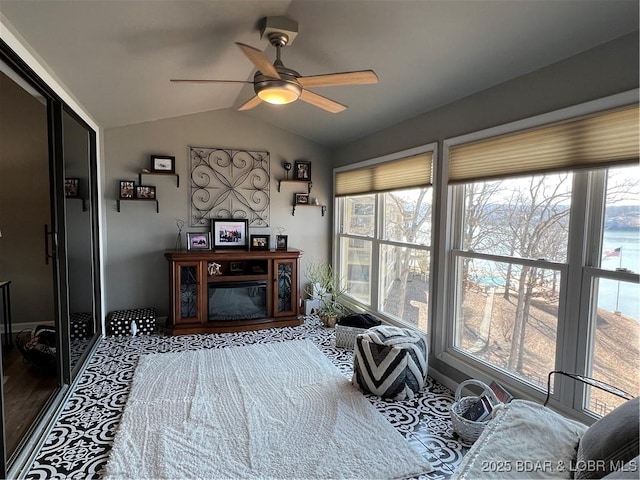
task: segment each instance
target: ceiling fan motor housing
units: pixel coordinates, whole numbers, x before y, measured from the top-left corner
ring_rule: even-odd
[[[289,103],[299,98],[302,92],[302,87],[296,78],[300,75],[292,70],[280,65],[276,65],[276,69],[280,75],[280,79],[270,77],[264,75],[258,70],[254,76],[254,90],[257,95],[264,100],[270,103],[276,103],[272,100],[267,100],[263,97],[267,91],[271,92],[280,91],[283,99],[277,103]]]

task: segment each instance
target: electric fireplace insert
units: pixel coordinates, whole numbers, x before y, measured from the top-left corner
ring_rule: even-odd
[[[208,322],[255,319],[267,318],[267,281],[240,281],[238,282],[223,282],[209,283],[208,288]]]

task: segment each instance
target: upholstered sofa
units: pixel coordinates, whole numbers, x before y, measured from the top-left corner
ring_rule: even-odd
[[[593,478],[621,479],[626,478],[639,479],[639,428],[640,396],[624,403],[589,427],[578,422],[566,418],[547,407],[525,400],[514,400],[501,409],[487,425],[463,460],[451,480],[474,479]]]

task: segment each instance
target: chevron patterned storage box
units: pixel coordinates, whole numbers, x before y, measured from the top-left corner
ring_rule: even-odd
[[[353,384],[362,390],[390,400],[399,400],[410,399],[425,386],[428,367],[427,363],[428,349],[425,337],[414,331],[397,327],[383,325],[369,329],[364,333],[357,335],[354,352],[354,371],[352,380]]]

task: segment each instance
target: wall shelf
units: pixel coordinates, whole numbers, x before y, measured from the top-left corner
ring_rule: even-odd
[[[65,200],[81,200],[82,202],[82,212],[87,211],[87,199],[80,197],[65,197]]]
[[[117,211],[119,212],[121,211],[121,207],[120,205],[121,201],[128,201],[145,202],[143,201],[150,202],[155,202],[156,206],[156,213],[159,213],[159,203],[157,199],[135,198],[127,198],[123,199],[118,199],[117,202]]]
[[[295,213],[296,207],[314,207],[321,208],[321,215],[324,216],[326,212],[327,206],[325,205],[305,204],[296,204],[292,206],[292,216],[295,216]]]
[[[283,180],[278,180],[278,184],[277,191],[280,192],[281,190],[281,184],[284,183],[306,183],[307,185],[307,189],[308,193],[310,193],[312,188],[312,181],[308,180],[287,179],[281,179]]]
[[[179,188],[179,184],[180,180],[179,174],[174,173],[152,172],[139,172],[138,175],[138,184],[142,186],[142,176],[145,175],[149,175],[170,176],[175,176],[176,178],[176,187]]]

